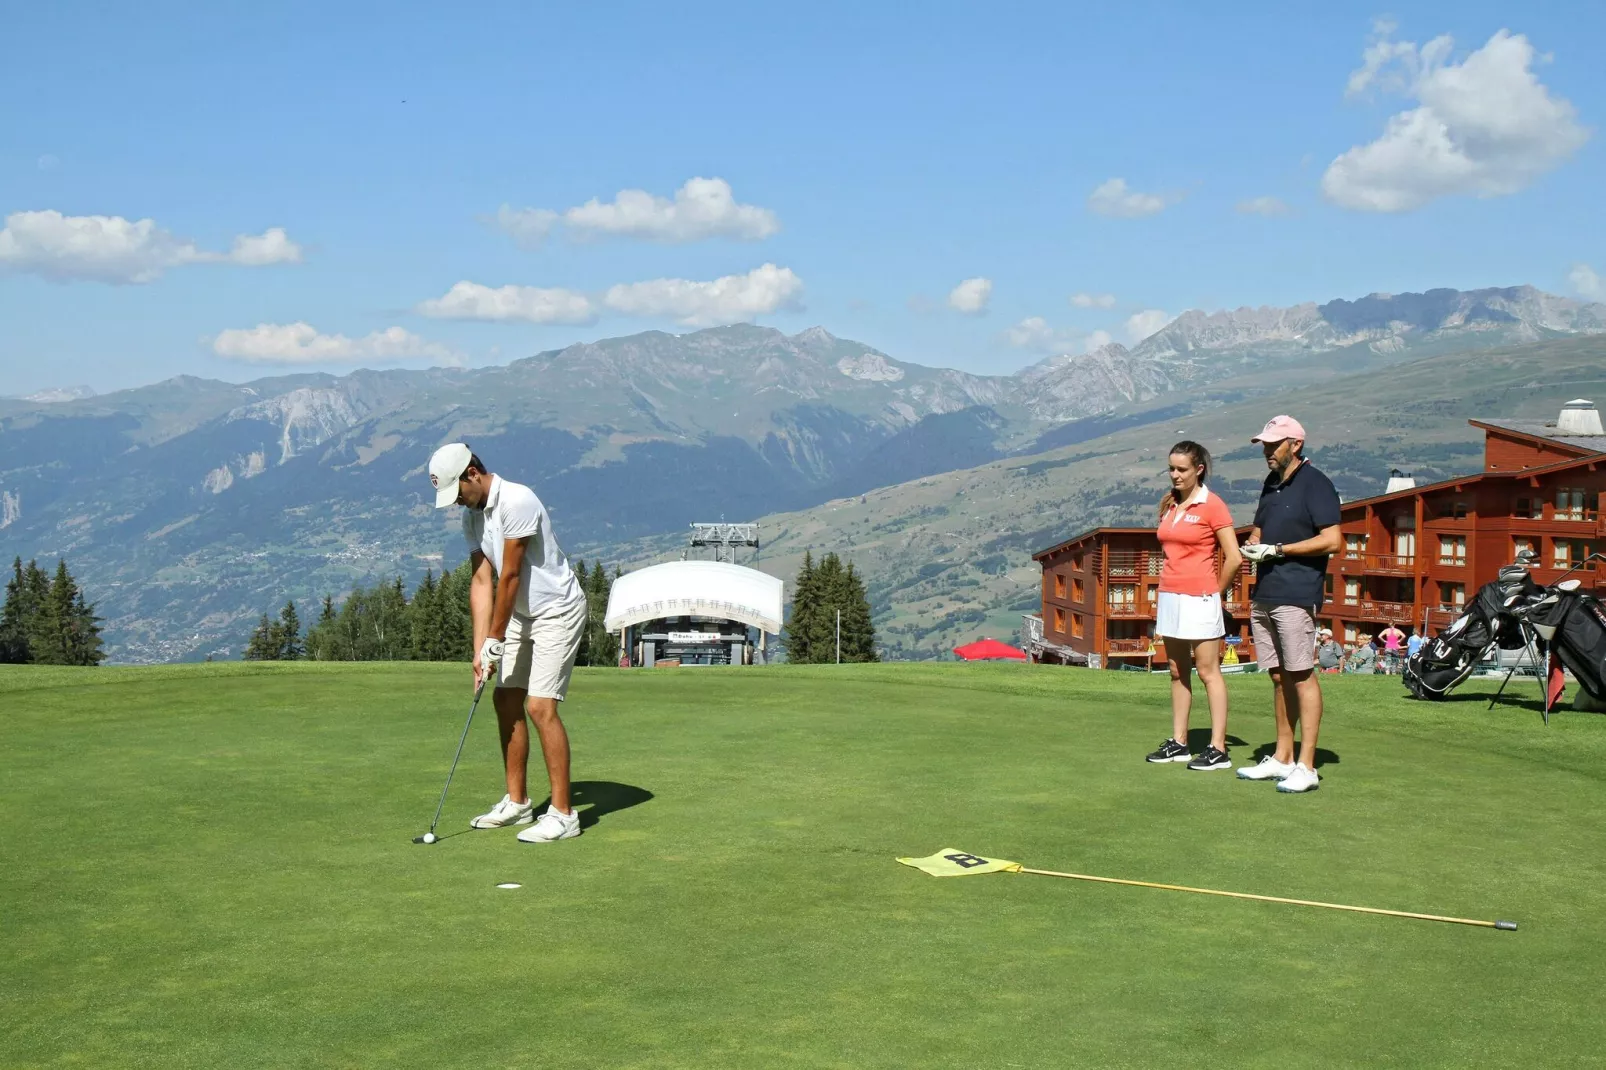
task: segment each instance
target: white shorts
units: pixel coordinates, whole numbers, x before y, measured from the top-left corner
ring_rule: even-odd
[[[588,619],[588,604],[584,595],[572,602],[555,605],[532,617],[521,617],[516,614],[510,619],[505,638],[503,659],[499,662],[497,688],[523,689],[531,696],[564,700],[578,650]]]
[[[1226,633],[1220,594],[1196,596],[1167,592],[1158,592],[1156,632],[1159,636],[1187,640],[1204,640],[1220,638]]]

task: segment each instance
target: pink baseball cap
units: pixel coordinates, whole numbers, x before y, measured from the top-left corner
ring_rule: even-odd
[[[1269,420],[1260,433],[1250,440],[1255,443],[1276,443],[1289,439],[1306,440],[1306,434],[1302,425],[1289,415],[1278,415]]]

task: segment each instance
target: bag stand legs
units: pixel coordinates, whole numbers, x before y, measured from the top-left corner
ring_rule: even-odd
[[[1518,623],[1524,642],[1523,650],[1533,665],[1541,691],[1542,716],[1544,722],[1548,727],[1548,715],[1551,707],[1549,695],[1548,677],[1549,657],[1544,642],[1527,623]],[[1490,701],[1488,708],[1492,709],[1499,700],[1515,672],[1523,665],[1520,656],[1508,671],[1500,687]]]

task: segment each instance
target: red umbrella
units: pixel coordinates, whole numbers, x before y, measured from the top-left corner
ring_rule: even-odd
[[[1026,653],[1020,649],[990,638],[986,638],[955,648],[953,653],[962,660],[1028,660]]]

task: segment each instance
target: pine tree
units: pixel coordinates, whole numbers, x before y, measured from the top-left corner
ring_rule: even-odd
[[[468,662],[472,657],[473,634],[469,598],[473,567],[471,560],[466,560],[449,574],[443,575],[440,594],[441,628],[443,660]]]
[[[283,660],[301,660],[305,655],[305,648],[302,642],[300,623],[293,601],[287,601],[280,614],[276,638],[278,642],[278,659]]]
[[[93,605],[87,602],[80,587],[76,595],[72,611],[71,639],[72,663],[76,665],[91,666],[100,664],[105,657],[99,624],[102,618],[95,615]]]
[[[28,641],[31,624],[31,614],[26,604],[26,591],[22,564],[19,556],[14,559],[12,578],[6,583],[4,604],[0,609],[0,663],[21,664],[31,660]]]
[[[426,575],[416,588],[410,604],[411,648],[411,659],[422,661],[441,661],[439,649],[441,644],[440,623],[439,588],[434,579],[432,570],[427,570]]]
[[[792,613],[786,624],[786,632],[783,643],[788,662],[806,665],[814,659],[811,644],[817,612],[817,591],[815,568],[810,551],[806,551],[804,560],[794,583],[793,592]]]
[[[576,658],[576,665],[588,666],[593,664],[592,643],[594,632],[592,615],[589,611],[587,624],[583,631]],[[590,585],[590,575],[584,559],[577,559],[572,566],[580,589],[589,595]],[[598,572],[602,570],[600,560],[597,565]]]
[[[260,619],[259,624],[251,636],[243,656],[245,660],[259,661],[268,660],[277,660],[280,649],[276,625],[265,612]]]
[[[846,568],[844,580],[845,603],[842,607],[841,642],[843,662],[875,662],[880,660],[875,647],[875,634],[871,609],[864,583],[850,561]]]
[[[315,625],[308,630],[305,644],[307,657],[321,661],[337,660],[335,648],[337,643],[336,626],[336,616],[331,595],[325,594],[319,618]]]
[[[49,641],[48,637],[49,625],[46,619],[50,592],[50,580],[46,573],[38,567],[36,561],[30,560],[23,573],[22,580],[22,609],[29,661],[41,663],[40,653],[48,647]]]
[[[605,624],[606,612],[612,581],[602,563],[598,561],[590,573],[586,590],[588,601],[587,645],[589,653],[588,665],[616,667],[619,657],[619,638],[609,631]]]

